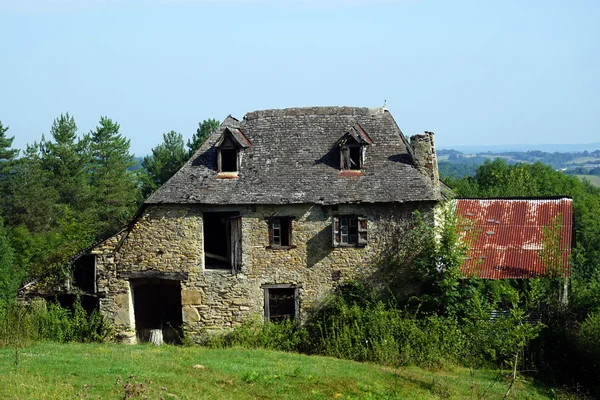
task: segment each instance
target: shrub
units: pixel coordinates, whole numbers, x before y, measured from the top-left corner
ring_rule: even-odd
[[[112,329],[98,311],[85,312],[78,298],[72,310],[60,307],[60,305],[42,300],[38,300],[27,306],[19,304],[13,304],[0,311],[0,346],[15,345],[23,345],[30,342],[45,340],[63,342],[75,341],[80,342],[100,342],[109,339],[112,335]]]

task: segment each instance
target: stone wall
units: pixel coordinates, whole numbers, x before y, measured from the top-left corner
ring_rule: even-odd
[[[375,262],[383,241],[378,228],[382,222],[393,218],[410,216],[416,206],[385,204],[324,206],[304,204],[300,205],[266,206],[212,207],[196,205],[149,205],[128,231],[92,251],[97,257],[97,281],[101,310],[116,327],[124,341],[135,340],[135,316],[132,297],[136,294],[126,273],[141,272],[163,272],[167,277],[171,274],[181,274],[182,313],[185,331],[192,334],[231,328],[255,316],[261,318],[264,314],[264,294],[261,285],[292,284],[297,285],[301,317],[311,308],[317,306],[336,286],[353,279],[368,278],[374,272]],[[205,269],[204,261],[202,212],[235,211],[242,215],[242,267],[240,271]],[[368,244],[364,247],[332,247],[332,217],[336,215],[356,215],[368,218]],[[288,249],[270,249],[269,244],[268,218],[273,216],[292,217],[293,247]],[[420,209],[428,209],[433,204],[422,204]]]

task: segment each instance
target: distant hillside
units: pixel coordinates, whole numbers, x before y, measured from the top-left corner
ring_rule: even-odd
[[[587,151],[591,152],[597,149],[600,149],[600,142],[594,142],[596,143],[580,144],[518,144],[496,145],[462,145],[451,146],[437,145],[438,149],[453,149],[465,153],[476,153],[492,151],[496,153],[501,152],[509,152],[516,151],[523,152],[530,151],[559,152],[563,153],[568,152],[580,152]]]
[[[444,176],[453,176],[459,178],[465,176],[471,176],[475,174],[478,166],[482,164],[487,160],[492,160],[498,158],[505,160],[508,164],[540,162],[551,166],[568,174],[588,176],[600,176],[600,146],[596,149],[591,151],[585,150],[581,152],[560,152],[528,151],[524,152],[518,151],[494,152],[490,151],[484,152],[467,153],[452,149],[448,150],[440,149],[437,152],[440,173]]]

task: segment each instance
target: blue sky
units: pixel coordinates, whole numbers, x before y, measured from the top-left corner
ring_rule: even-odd
[[[230,113],[239,118],[250,110],[319,105],[382,106],[385,101],[405,135],[434,130],[439,147],[525,143],[583,143],[600,141],[600,1],[521,1],[347,0],[0,0],[0,119],[16,137],[14,144],[19,149],[48,133],[54,118],[67,111],[74,116],[82,134],[94,128],[102,114],[120,122],[122,134],[130,138],[132,151],[141,156],[161,142],[163,133],[174,129],[189,138],[204,118],[222,119]]]

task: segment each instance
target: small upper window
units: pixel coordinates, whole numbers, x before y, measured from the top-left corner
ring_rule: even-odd
[[[365,145],[346,143],[341,147],[341,170],[361,170],[363,167],[363,157]]]
[[[333,217],[332,236],[334,247],[351,246],[365,246],[367,242],[367,219],[363,217],[351,216],[341,216],[337,217]]]
[[[292,247],[292,223],[293,217],[277,217],[269,219],[269,240],[271,248],[287,248]]]
[[[338,140],[338,144],[340,148],[340,169],[343,171],[361,171],[364,167],[366,149],[368,145],[372,145],[374,143],[359,124],[355,124],[351,129]]]
[[[238,172],[238,150],[235,148],[220,148],[219,151],[219,159],[220,163],[219,168],[219,172]]]
[[[225,128],[220,138],[216,143],[217,153],[217,168],[219,173],[229,173],[227,177],[236,177],[240,169],[241,161],[241,156],[243,152],[243,149],[250,147],[252,145],[240,129],[232,128]]]

